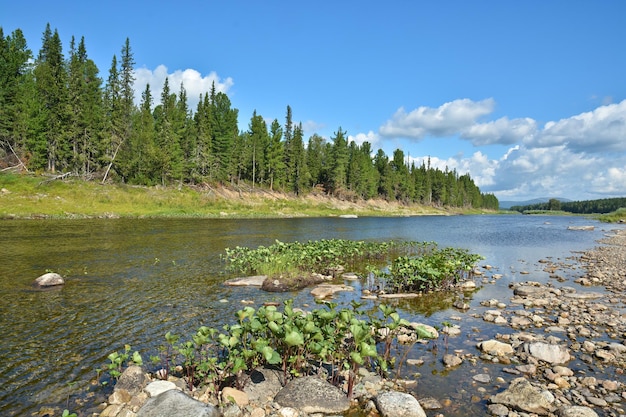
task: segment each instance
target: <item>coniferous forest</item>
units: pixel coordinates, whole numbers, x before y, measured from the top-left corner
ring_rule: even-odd
[[[483,194],[468,174],[460,175],[454,170],[433,168],[429,163],[407,164],[404,152],[398,148],[390,158],[380,149],[375,152],[367,141],[357,146],[340,126],[329,141],[316,134],[304,139],[302,124],[292,120],[292,109],[287,105],[284,123],[275,119],[270,123],[255,111],[244,129],[238,126],[238,111],[225,93],[216,91],[215,86],[201,97],[196,108],[190,110],[184,84],[176,95],[166,78],[161,97],[152,97],[149,86],[143,91],[137,107],[134,95],[134,59],[129,39],[122,47],[119,55],[113,55],[107,75],[103,76],[88,54],[84,38],[71,40],[68,51],[64,52],[60,36],[48,24],[43,33],[41,47],[36,54],[29,48],[21,30],[5,35],[0,26],[0,169],[12,168],[38,172],[67,173],[104,182],[111,181],[140,185],[203,184],[247,185],[301,195],[313,192],[322,192],[338,198],[352,200],[378,198],[410,204],[498,209],[498,199],[492,194]]]

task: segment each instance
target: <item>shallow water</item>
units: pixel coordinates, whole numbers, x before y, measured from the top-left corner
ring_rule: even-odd
[[[128,344],[144,353],[145,359],[161,344],[167,331],[187,335],[202,325],[216,327],[232,320],[243,299],[255,301],[256,305],[269,300],[294,298],[296,307],[314,303],[307,290],[295,293],[271,294],[252,289],[230,288],[221,284],[227,278],[220,257],[226,247],[269,245],[278,239],[285,242],[336,238],[360,240],[397,240],[436,241],[439,245],[465,248],[486,258],[483,263],[492,265],[504,277],[496,283],[487,285],[471,297],[472,310],[476,308],[481,300],[496,298],[506,301],[511,295],[507,287],[511,281],[546,280],[547,276],[538,260],[547,257],[566,262],[573,252],[592,248],[605,232],[615,227],[578,217],[500,216],[474,216],[341,219],[337,218],[261,220],[195,219],[20,220],[0,222],[0,330],[3,336],[0,340],[0,416],[31,415],[45,406],[65,408],[67,404],[80,415],[106,397],[106,388],[91,385],[98,367],[104,366],[108,354]],[[441,295],[397,302],[403,317],[437,326],[455,316],[462,315],[463,335],[450,340],[445,347],[432,344],[416,348],[409,356],[430,358],[422,368],[407,370],[410,375],[419,373],[418,397],[452,398],[454,405],[465,404],[465,415],[484,412],[482,400],[473,396],[469,389],[474,368],[455,370],[453,385],[438,361],[433,361],[445,348],[472,350],[476,331],[486,338],[492,331],[466,313],[461,314],[451,307],[453,295]],[[49,269],[66,276],[66,285],[56,290],[34,291],[31,287],[33,280]],[[570,231],[568,225],[596,225],[596,231]],[[340,294],[339,301],[349,301],[359,291],[361,283],[356,282],[357,292]],[[583,272],[573,268],[568,273],[573,276]],[[445,415],[455,415],[452,407]]]

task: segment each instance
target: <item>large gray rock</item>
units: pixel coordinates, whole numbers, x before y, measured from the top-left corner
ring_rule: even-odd
[[[394,391],[386,391],[379,394],[375,397],[376,406],[383,417],[426,417],[426,414],[418,401],[412,395],[405,393]]]
[[[338,388],[327,382],[317,377],[311,376],[298,378],[291,381],[275,396],[274,401],[283,407],[288,407],[297,409],[304,413],[312,414],[316,413],[331,414],[339,414],[347,411],[350,407],[350,402],[345,393]]]
[[[51,272],[42,275],[35,279],[33,286],[37,288],[48,288],[63,285],[65,282],[62,276],[56,273]]]
[[[222,416],[218,409],[211,405],[205,404],[190,397],[178,390],[168,390],[157,396],[149,399],[143,407],[138,412],[136,417],[219,417]]]
[[[544,361],[553,364],[563,364],[567,362],[571,359],[568,349],[564,346],[542,342],[525,343],[524,350],[536,359]]]
[[[490,397],[490,401],[494,404],[502,404],[520,411],[524,411],[541,415],[546,415],[554,411],[555,407],[552,405],[554,398],[549,392],[541,390],[531,385],[530,382],[523,377],[514,379],[506,390]]]

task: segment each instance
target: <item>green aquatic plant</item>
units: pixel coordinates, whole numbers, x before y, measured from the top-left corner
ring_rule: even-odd
[[[359,367],[363,366],[384,376],[394,361],[390,356],[392,339],[400,333],[400,329],[409,325],[393,308],[381,305],[378,314],[361,311],[362,303],[354,302],[342,307],[333,302],[319,301],[320,307],[308,312],[293,308],[293,300],[286,300],[282,311],[272,305],[255,308],[248,306],[238,311],[234,323],[223,326],[221,330],[202,326],[187,341],[169,332],[165,335],[166,343],[160,350],[161,356],[152,356],[153,362],[161,362],[166,372],[179,366],[190,389],[196,386],[209,386],[214,394],[227,384],[240,384],[244,379],[245,372],[260,367],[278,366],[283,374],[283,381],[300,376],[326,372],[330,381],[338,385],[345,379],[347,383],[347,395],[351,397]],[[126,346],[123,353],[114,352],[109,357],[109,371],[116,379],[120,375],[123,364],[137,361],[130,358],[130,346]],[[388,330],[381,344],[378,338],[382,329]]]
[[[221,258],[227,263],[227,270],[234,273],[257,274],[276,276],[283,274],[297,274],[302,272],[326,274],[331,275],[337,267],[354,268],[365,262],[384,262],[391,254],[401,251],[408,251],[412,243],[354,241],[341,239],[323,239],[315,241],[286,243],[277,240],[270,246],[260,246],[255,249],[244,247],[227,248]]]

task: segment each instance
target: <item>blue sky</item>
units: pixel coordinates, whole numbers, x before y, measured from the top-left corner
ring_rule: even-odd
[[[582,1],[386,1],[197,1],[171,2],[157,1],[36,1],[0,3],[0,22],[6,36],[19,27],[36,55],[46,23],[59,30],[66,56],[71,38],[84,36],[89,57],[97,64],[105,80],[114,54],[118,56],[128,36],[136,63],[136,98],[149,82],[157,98],[166,76],[174,89],[183,82],[193,109],[199,95],[215,81],[220,90],[226,92],[239,112],[239,129],[246,130],[254,109],[269,121],[277,119],[284,124],[287,104],[292,108],[294,122],[302,122],[306,139],[315,132],[330,139],[340,126],[357,143],[367,140],[390,156],[397,147],[418,164],[429,156],[432,165],[469,173],[483,192],[492,192],[501,200],[522,200],[539,197],[562,197],[578,200],[626,196],[626,24],[626,2],[618,0]]]

